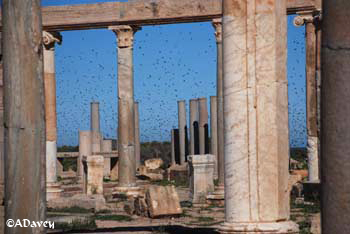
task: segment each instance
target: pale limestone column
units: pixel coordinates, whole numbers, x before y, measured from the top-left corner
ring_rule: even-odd
[[[321,187],[322,194],[321,196],[322,234],[345,234],[350,233],[350,159],[349,161],[350,149],[349,145],[350,139],[350,68],[349,64],[350,60],[350,32],[349,23],[350,1],[346,0],[334,0],[332,1],[323,1],[322,34],[322,106],[321,162]]]
[[[140,28],[125,25],[121,26],[115,26],[108,28],[116,34],[118,43],[118,122],[118,134],[119,176],[118,191],[126,190],[129,191],[135,188],[136,184],[136,172],[135,149],[135,131],[134,108],[134,96],[133,73],[133,45],[134,33]]]
[[[210,99],[210,135],[211,133],[210,142],[210,153],[215,156],[214,176],[215,179],[219,178],[218,177],[218,156],[217,158],[218,153],[217,146],[218,148],[217,133],[217,97],[215,96],[211,96]]]
[[[220,229],[221,233],[298,233],[298,226],[289,220],[289,206],[290,200],[288,188],[289,174],[288,170],[289,152],[288,107],[287,85],[286,72],[287,52],[286,33],[287,27],[286,0],[272,1],[261,1],[249,0],[243,1],[223,0],[223,61],[225,132],[225,222]]]
[[[43,31],[43,49],[44,71],[44,80],[45,102],[45,109],[46,131],[46,173],[47,195],[47,200],[50,200],[59,197],[62,191],[57,183],[57,168],[56,164],[57,158],[57,127],[56,104],[56,91],[55,68],[55,43],[61,43],[62,39],[60,33],[56,32],[49,32]]]
[[[175,131],[173,128],[171,131],[171,165],[175,165],[176,164],[175,157]]]
[[[141,152],[140,137],[140,133],[139,116],[139,103],[137,102],[134,103],[135,127],[135,152],[136,168],[138,168],[141,164]]]
[[[193,155],[197,154],[199,153],[199,149],[197,149],[199,144],[198,134],[199,120],[199,116],[198,99],[191,99],[190,102],[190,154]]]
[[[203,155],[204,154],[209,153],[207,152],[208,148],[208,144],[207,140],[208,136],[208,113],[207,102],[207,98],[199,98],[198,104],[199,112],[199,153]]]
[[[110,177],[111,169],[111,158],[104,157],[104,177]],[[102,140],[101,145],[101,152],[112,152],[112,140]]]
[[[223,68],[222,61],[223,57],[222,38],[222,19],[213,19],[213,25],[215,29],[215,34],[217,49],[217,132],[218,150],[217,148],[218,156],[217,155],[218,163],[218,185],[215,192],[221,194],[223,199],[224,191],[224,106],[223,102],[224,98],[223,85]]]
[[[99,102],[91,102],[91,112],[90,116],[91,120],[90,125],[91,127],[91,131],[96,132],[100,132],[100,115],[99,106]]]
[[[178,101],[178,119],[179,139],[179,144],[180,160],[180,164],[183,165],[185,163],[186,159],[186,133],[187,129],[186,120],[186,104],[185,100],[180,100],[182,101]]]
[[[317,110],[317,91],[316,68],[317,51],[316,36],[316,27],[314,21],[313,11],[306,12],[300,12],[299,15],[295,17],[294,22],[295,26],[301,26],[305,24],[306,46],[306,95],[307,129],[307,144],[308,166],[308,178],[310,182],[315,182],[319,181],[319,162],[318,145],[319,145],[317,121],[318,117]]]
[[[79,131],[79,149],[78,168],[78,174],[81,179],[84,179],[84,173],[83,158],[84,156],[87,157],[92,155],[92,132],[90,131]]]

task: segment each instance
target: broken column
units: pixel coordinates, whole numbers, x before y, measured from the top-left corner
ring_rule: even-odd
[[[2,5],[3,59],[4,81],[4,102],[5,158],[5,220],[20,220],[27,219],[33,221],[46,221],[45,209],[46,205],[46,186],[45,159],[46,155],[45,108],[42,44],[41,1],[37,0],[19,1],[3,0]],[[42,227],[33,226],[25,228],[15,224],[15,227],[5,226],[5,234],[14,234],[18,233],[25,234],[43,234],[47,231]]]
[[[317,91],[316,68],[317,49],[316,38],[316,29],[313,11],[308,11],[306,12],[299,12],[297,17],[295,17],[294,21],[294,25],[301,26],[305,24],[306,54],[306,98],[307,142],[308,168],[308,176],[309,182],[319,182],[319,162],[318,145],[319,145],[317,120],[318,118],[317,109]]]
[[[214,191],[214,174],[215,156],[207,154],[208,155],[190,155],[189,160],[191,180],[190,185],[190,195],[192,199],[192,204],[195,208],[195,206],[199,206],[206,205],[206,198],[208,194]]]
[[[175,156],[175,131],[173,128],[171,131],[171,165],[176,165]]]
[[[350,1],[342,0],[336,0],[332,1],[323,1],[322,34],[322,106],[321,115],[322,119],[321,150],[321,187],[321,196],[322,234],[345,233],[350,233],[350,160],[349,162],[350,149],[349,145],[350,139],[350,101],[350,82],[349,78],[350,74],[349,64],[350,58],[350,36],[349,23]]]
[[[201,154],[205,154],[209,152],[208,137],[208,118],[207,99],[205,98],[200,98],[198,99],[199,117],[199,153]]]
[[[190,102],[190,154],[192,155],[199,154],[199,138],[198,140],[199,135],[198,131],[199,125],[199,114],[198,103],[198,99],[191,99]]]
[[[47,196],[47,200],[51,200],[60,197],[61,191],[60,186],[57,182],[57,170],[56,166],[57,154],[57,127],[56,104],[56,90],[55,67],[55,44],[58,43],[60,44],[62,40],[60,33],[56,32],[49,32],[43,31],[43,48],[44,70],[44,79],[45,101],[45,109],[46,131],[46,160]]]
[[[210,153],[215,156],[214,179],[218,177],[218,170],[217,161],[218,163],[217,154],[217,148],[218,144],[217,139],[217,100],[216,96],[211,96],[210,99],[210,134]]]
[[[110,178],[111,168],[111,158],[107,157],[105,157],[104,160],[104,177]],[[112,152],[112,140],[102,140],[101,145],[101,152]]]
[[[243,1],[223,0],[223,61],[225,133],[225,222],[220,228],[220,233],[299,233],[298,226],[290,220],[290,200],[288,188],[289,173],[288,169],[289,153],[288,103],[286,71],[287,53],[286,32],[287,26],[286,1],[261,1],[249,0]]]
[[[135,152],[136,168],[138,168],[141,164],[141,159],[140,142],[140,134],[139,117],[139,104],[140,103],[136,102],[134,104],[135,125]]]
[[[180,100],[182,101],[178,101],[178,120],[179,138],[179,142],[180,150],[179,148],[180,154],[180,164],[183,165],[186,161],[186,133],[187,129],[186,118],[186,104],[184,100]]]
[[[79,131],[79,153],[77,173],[80,178],[80,179],[84,179],[84,173],[83,158],[86,157],[91,156],[92,154],[92,136],[91,131]]]
[[[86,193],[88,195],[99,194],[103,194],[103,184],[104,164],[104,157],[99,155],[90,155],[92,156],[85,157],[87,170],[86,171],[86,179],[85,183]]]
[[[101,151],[101,143],[103,139],[102,140],[102,135],[100,129],[100,119],[99,106],[99,102],[91,102],[91,125],[90,125],[92,141],[92,151],[93,153],[97,153]]]
[[[136,187],[136,172],[135,149],[135,130],[134,107],[133,63],[133,47],[134,33],[140,28],[126,25],[114,26],[108,28],[116,34],[118,43],[118,52],[117,50],[118,58],[118,137],[119,173],[118,177],[119,180],[117,190],[121,192],[133,193],[133,191],[137,191],[139,187]]]

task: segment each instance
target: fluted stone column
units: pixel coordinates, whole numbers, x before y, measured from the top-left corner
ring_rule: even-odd
[[[350,139],[350,64],[350,32],[349,25],[350,1],[344,0],[334,0],[332,1],[323,1],[322,34],[322,108],[321,160],[321,198],[322,234],[345,234],[350,233],[350,159],[349,161],[350,149],[349,145]]]
[[[111,168],[111,158],[105,157],[104,160],[104,177],[110,178]],[[112,140],[102,140],[101,145],[101,152],[112,152]]]
[[[213,19],[213,25],[215,29],[215,34],[217,49],[217,135],[218,147],[217,151],[218,157],[217,155],[218,163],[218,185],[215,192],[223,197],[224,193],[224,134],[224,106],[223,102],[224,98],[223,85],[223,66],[222,61],[223,57],[222,38],[222,19]]]
[[[92,132],[90,131],[79,131],[79,149],[78,168],[78,174],[81,179],[83,179],[84,173],[83,158],[84,156],[87,157],[92,155]]]
[[[289,157],[288,102],[286,71],[287,53],[286,32],[287,28],[286,1],[224,0],[223,5],[223,61],[225,132],[225,223],[221,226],[220,233],[298,233],[298,228],[296,224],[290,221],[288,181],[289,177],[288,165]]]
[[[140,137],[140,133],[139,116],[139,104],[140,103],[136,102],[134,104],[135,125],[135,152],[136,168],[138,168],[141,164],[141,154]]]
[[[218,178],[218,164],[217,149],[218,145],[217,138],[217,97],[215,96],[211,96],[210,99],[210,134],[211,132],[210,143],[211,147],[210,148],[210,153],[215,156],[214,167],[214,177],[215,179]]]
[[[198,104],[199,110],[199,148],[200,154],[207,154],[208,152],[208,116],[207,99],[205,98],[199,98]]]
[[[301,26],[305,24],[306,36],[306,95],[307,129],[307,144],[308,166],[308,178],[310,182],[315,182],[319,181],[319,162],[318,145],[319,145],[317,121],[318,117],[317,110],[317,91],[316,68],[317,51],[316,36],[316,28],[314,22],[313,10],[309,12],[304,12],[300,13],[294,20],[294,24],[297,26]]]
[[[119,176],[118,191],[124,191],[131,192],[131,190],[135,189],[136,183],[135,139],[135,131],[134,108],[134,96],[133,73],[133,44],[134,34],[139,28],[125,25],[121,26],[115,26],[108,28],[116,34],[118,43],[118,122],[118,144],[119,166]]]
[[[198,134],[199,120],[199,114],[198,99],[191,99],[190,102],[190,155],[194,155],[199,154],[199,149],[197,149],[199,144]]]
[[[186,118],[186,102],[183,100],[179,101],[178,102],[178,118],[179,138],[179,142],[180,160],[180,164],[183,165],[185,163],[186,159],[186,133],[187,129]]]
[[[171,165],[176,165],[175,156],[175,131],[173,128],[171,131]]]
[[[47,200],[50,200],[59,197],[62,191],[57,183],[57,168],[56,164],[57,158],[57,131],[56,96],[56,90],[55,67],[55,44],[58,43],[60,44],[62,40],[60,33],[56,32],[49,32],[43,31],[43,48],[44,70],[44,79],[45,101],[45,108],[46,130],[46,160],[47,196]]]

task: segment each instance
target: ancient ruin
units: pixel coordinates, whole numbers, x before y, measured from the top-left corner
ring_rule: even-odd
[[[346,26],[350,3],[344,0],[323,1],[323,8],[320,0],[277,0],[273,1],[233,0],[145,0],[41,7],[40,0],[16,1],[4,0],[2,6],[1,34],[0,125],[0,197],[3,202],[0,212],[2,218],[1,233],[47,233],[44,227],[32,227],[8,226],[7,220],[27,219],[34,221],[52,220],[61,224],[57,231],[75,231],[82,233],[90,231],[114,233],[151,233],[156,230],[172,233],[284,233],[304,233],[303,224],[305,217],[311,222],[308,233],[341,234],[350,233],[350,165],[347,159],[349,131],[348,100],[350,83],[347,79],[349,55],[349,31]],[[157,152],[154,158],[145,158],[142,137],[142,100],[135,100],[134,81],[134,49],[137,32],[150,25],[160,25],[209,21],[213,25],[216,47],[216,96],[193,96],[169,104],[177,107],[176,120],[178,126],[166,126],[169,130],[169,153],[162,160]],[[105,103],[90,99],[90,129],[75,129],[79,144],[75,151],[58,152],[57,102],[55,60],[55,46],[64,43],[61,33],[65,31],[103,29],[114,35],[116,40],[117,67],[117,139],[108,137],[103,131],[101,110]],[[306,158],[299,161],[291,156],[289,133],[287,62],[287,15],[293,15],[295,27],[305,27],[306,149]],[[308,215],[305,207],[317,210]],[[302,222],[295,216],[303,211]]]

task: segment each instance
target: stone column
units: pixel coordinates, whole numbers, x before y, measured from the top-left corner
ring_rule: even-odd
[[[20,1],[4,0],[2,4],[3,59],[4,81],[4,103],[5,159],[5,220],[19,220],[27,219],[33,221],[45,221],[46,196],[45,149],[46,144],[45,123],[45,108],[43,68],[42,41],[41,1],[37,0]],[[33,226],[25,228],[18,226],[12,227],[5,226],[5,234],[43,234],[47,231],[42,227]]]
[[[91,117],[90,115],[91,121],[91,131],[96,132],[100,132],[100,117],[99,106],[99,102],[91,102]]]
[[[134,104],[135,125],[135,152],[136,168],[138,168],[141,164],[141,158],[140,134],[139,117],[139,104],[140,103],[136,102]]]
[[[314,22],[313,11],[309,12],[301,12],[294,20],[294,24],[297,26],[301,26],[305,24],[306,36],[306,95],[307,129],[307,144],[308,166],[308,178],[310,182],[315,182],[319,181],[319,165],[318,146],[319,142],[318,138],[317,115],[317,92],[316,69],[317,48],[316,39],[316,30]]]
[[[171,165],[175,165],[176,164],[175,157],[175,132],[173,128],[171,131]]]
[[[90,116],[90,128],[92,135],[92,154],[97,153],[101,151],[101,146],[102,140],[103,142],[102,135],[100,129],[100,117],[99,106],[99,102],[91,102],[91,106],[90,111],[91,111]]]
[[[191,99],[190,102],[190,154],[193,155],[197,154],[199,153],[199,149],[196,149],[199,143],[198,134],[199,120],[199,116],[198,99]]]
[[[216,193],[220,193],[223,199],[224,191],[224,150],[224,106],[223,102],[224,98],[223,91],[223,67],[222,62],[223,56],[222,49],[222,19],[213,19],[213,25],[215,29],[215,34],[217,49],[217,135],[218,147],[217,151],[218,157],[217,155],[218,163],[218,186],[216,189]]]
[[[79,149],[78,168],[78,174],[81,179],[83,179],[84,173],[83,158],[84,156],[87,157],[92,155],[92,135],[91,131],[79,131]]]
[[[115,26],[108,28],[116,34],[118,43],[118,122],[118,144],[119,166],[119,176],[118,191],[125,191],[130,192],[136,185],[136,172],[135,149],[135,131],[134,108],[134,95],[133,72],[133,44],[134,34],[139,28],[125,25],[121,26]]]
[[[104,164],[104,157],[99,155],[92,155],[86,158],[87,171],[87,175],[86,176],[87,178],[85,182],[86,184],[86,191],[87,195],[102,194],[103,194],[103,184]]]
[[[187,129],[186,120],[186,102],[183,100],[179,101],[178,102],[178,118],[179,138],[179,142],[180,160],[180,164],[183,165],[186,161],[186,133]]]
[[[349,145],[350,139],[350,82],[349,78],[350,74],[350,36],[349,23],[350,1],[344,0],[335,0],[333,1],[323,1],[322,34],[322,105],[321,164],[321,196],[322,234],[331,234],[336,233],[340,234],[350,233],[350,159],[349,161],[350,149]]]
[[[111,158],[105,157],[104,160],[104,177],[110,178],[111,166]],[[104,152],[112,152],[112,140],[102,140],[101,145],[101,151]]]
[[[221,233],[299,233],[297,225],[289,220],[289,206],[290,200],[288,188],[289,174],[288,170],[289,152],[288,104],[286,68],[287,56],[286,32],[287,28],[286,0],[272,1],[261,1],[249,0],[243,1],[223,0],[223,61],[225,132],[225,222],[220,229]]]
[[[199,110],[199,153],[203,155],[204,154],[208,153],[208,141],[207,143],[208,137],[208,118],[207,99],[205,98],[199,98],[198,104]]]
[[[5,174],[4,169],[5,171],[4,162],[4,114],[3,95],[3,69],[2,62],[3,64],[2,57],[2,49],[0,45],[0,202],[2,202],[4,197],[4,178]],[[0,32],[0,44],[2,44],[2,35]]]
[[[55,43],[61,44],[62,38],[59,32],[49,32],[43,31],[43,48],[44,70],[44,79],[45,101],[45,108],[46,130],[46,160],[47,196],[47,200],[50,200],[59,197],[62,191],[57,181],[57,169],[56,165],[57,157],[57,127],[56,104],[56,90],[55,67]]]
[[[214,176],[215,179],[218,178],[218,164],[217,149],[218,145],[217,138],[217,97],[215,96],[211,96],[210,99],[210,134],[211,132],[210,143],[211,147],[210,148],[210,153],[215,156]]]

